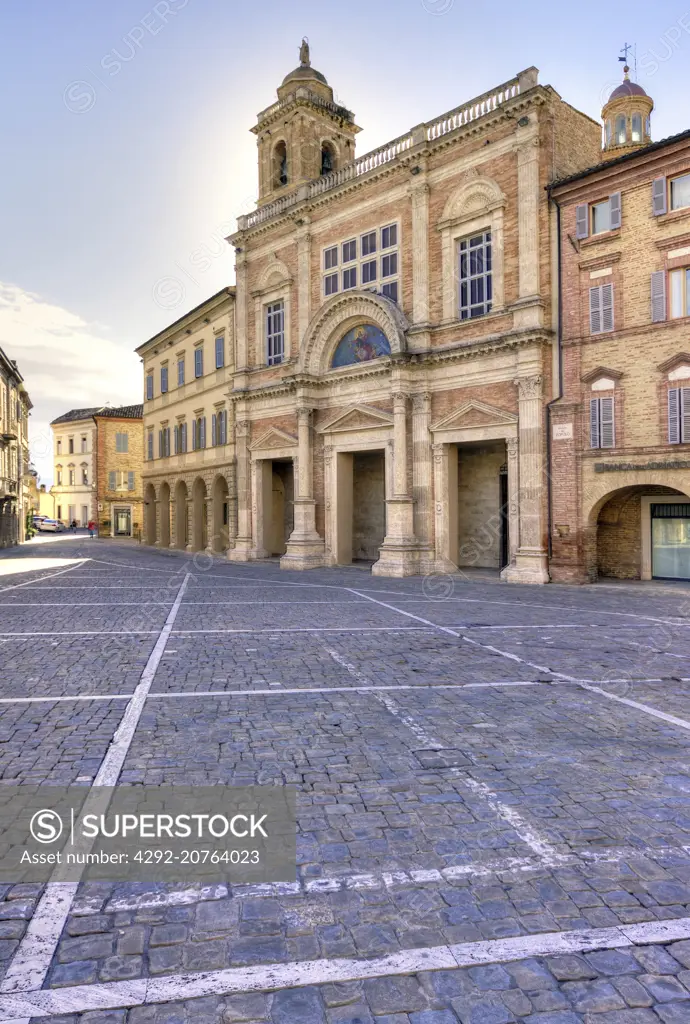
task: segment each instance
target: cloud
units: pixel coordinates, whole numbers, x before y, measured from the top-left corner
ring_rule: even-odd
[[[52,444],[49,421],[72,408],[94,406],[109,402],[113,405],[134,403],[142,400],[143,388],[140,361],[127,343],[115,341],[107,336],[107,328],[86,321],[79,315],[45,300],[40,296],[13,285],[0,282],[0,345],[9,357],[16,360],[34,406],[30,420],[31,458],[44,483],[52,483]]]

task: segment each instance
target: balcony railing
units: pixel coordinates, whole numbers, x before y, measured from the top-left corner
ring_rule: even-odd
[[[299,203],[324,194],[348,182],[368,174],[396,161],[415,146],[434,141],[489,114],[537,84],[538,73],[536,68],[529,68],[512,79],[427,123],[420,124],[403,135],[345,165],[341,168],[301,186],[289,194],[238,218],[238,230],[249,230],[282,214]]]

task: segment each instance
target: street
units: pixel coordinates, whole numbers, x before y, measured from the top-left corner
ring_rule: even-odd
[[[356,568],[287,573],[271,562],[240,564],[79,537],[12,553],[14,571],[0,576],[0,769],[3,786],[85,784],[285,785],[297,789],[297,869],[294,881],[251,886],[96,883],[0,886],[0,1021],[43,1021],[55,1024],[182,1024],[186,1022],[252,1022],[266,1024],[676,1024],[690,1021],[690,587],[657,583],[530,587],[459,575],[386,580]]]

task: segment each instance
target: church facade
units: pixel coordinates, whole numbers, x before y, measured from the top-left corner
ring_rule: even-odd
[[[545,186],[595,163],[601,150],[601,126],[563,101],[553,87],[540,85],[535,67],[361,157],[354,152],[358,127],[351,112],[336,102],[325,77],[312,67],[307,44],[302,44],[299,66],[284,79],[276,100],[258,116],[259,203],[229,239],[236,252],[232,369],[226,396],[231,410],[224,456],[233,462],[227,477],[231,498],[225,551],[236,562],[279,555],[281,567],[296,570],[369,561],[375,574],[395,576],[478,567],[501,571],[504,580],[547,582],[546,404],[556,396],[557,242]],[[163,481],[167,467],[154,456],[151,480]],[[159,372],[146,350],[146,372]],[[151,532],[149,542],[170,542]]]

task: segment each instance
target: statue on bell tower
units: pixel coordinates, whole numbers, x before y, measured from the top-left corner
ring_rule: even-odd
[[[310,49],[308,41],[306,37],[303,37],[299,52],[301,67],[311,67],[310,54]]]

